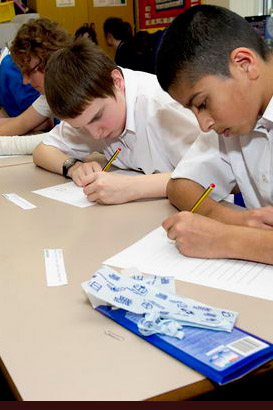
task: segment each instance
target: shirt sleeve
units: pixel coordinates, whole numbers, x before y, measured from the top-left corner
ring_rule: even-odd
[[[172,102],[161,106],[156,112],[154,122],[155,120],[154,129],[158,129],[158,137],[156,140],[156,144],[160,143],[159,138],[163,143],[162,151],[161,155],[166,155],[166,161],[169,162],[169,170],[174,170],[180,161],[185,155],[195,141],[202,132],[194,115],[191,111],[185,108],[181,105],[175,102]],[[155,151],[156,147],[154,147]]]
[[[57,148],[63,152],[67,155],[78,159],[82,159],[88,156],[95,151],[99,151],[99,144],[94,141],[88,133],[82,130],[71,127],[69,124],[63,121],[58,125],[53,128],[50,132],[44,134],[43,143]]]
[[[36,146],[41,142],[43,138],[43,134],[37,134],[39,135],[16,136],[7,136],[9,137],[4,136],[0,137],[0,155],[28,155],[32,154]]]
[[[218,201],[222,200],[231,193],[232,189],[236,186],[236,182],[224,144],[223,137],[212,132],[199,134],[199,136],[185,155],[178,164],[172,174],[172,179],[183,178],[194,181],[206,188],[212,183],[216,183],[216,187],[212,192],[211,196],[214,200]]]
[[[37,98],[32,105],[33,108],[41,115],[48,118],[54,118],[54,115],[51,110],[44,95],[39,95],[41,96]]]

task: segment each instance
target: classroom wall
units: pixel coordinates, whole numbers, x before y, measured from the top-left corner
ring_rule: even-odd
[[[203,0],[201,4],[210,4],[225,7],[235,12],[243,17],[248,16],[258,15],[260,11],[261,7],[261,2],[258,0]]]
[[[42,17],[47,17],[56,21],[64,26],[70,33],[74,33],[79,26],[88,21],[88,11],[87,0],[75,0],[75,7],[56,7],[56,0],[29,0],[28,2],[29,6],[35,10]]]
[[[94,7],[93,0],[75,0],[75,7],[56,7],[56,0],[29,0],[29,6],[39,13],[41,17],[47,17],[56,21],[64,26],[70,33],[74,33],[82,24],[94,22],[97,34],[99,46],[105,50],[109,55],[113,57],[113,49],[107,46],[104,38],[103,29],[103,24],[106,18],[111,17],[119,17],[128,22],[134,27],[134,13],[133,0],[127,0],[127,6],[101,7]]]

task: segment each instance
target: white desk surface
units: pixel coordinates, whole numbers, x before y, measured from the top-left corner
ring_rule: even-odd
[[[176,210],[164,199],[147,201],[111,206],[98,205],[81,209],[33,194],[32,190],[65,182],[63,177],[43,171],[31,164],[0,168],[0,193],[14,192],[38,206],[36,209],[24,211],[0,195],[1,240],[0,251],[1,268],[0,279],[0,354],[3,369],[18,395],[22,400],[52,401],[56,400],[73,401],[118,401],[122,400],[135,401],[151,399],[160,400],[186,399],[213,389],[213,384],[201,375],[92,309],[80,285],[100,266],[102,261],[136,241],[161,224],[163,220]],[[237,325],[273,342],[273,311],[271,302],[181,282],[177,286],[180,293],[208,304],[225,307],[240,312]],[[60,248],[64,250],[64,257],[68,280],[68,286],[52,288],[46,287],[43,251],[46,248]],[[121,342],[104,333],[109,330],[125,339]],[[265,311],[269,312],[265,320],[261,322],[260,318]]]

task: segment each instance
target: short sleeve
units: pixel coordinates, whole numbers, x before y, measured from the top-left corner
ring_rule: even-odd
[[[216,187],[211,195],[216,201],[220,201],[230,194],[232,190],[235,186],[236,182],[224,144],[221,137],[219,137],[215,132],[202,133],[196,140],[172,173],[172,179],[182,178],[189,179],[198,183],[206,188],[212,183],[216,183]]]

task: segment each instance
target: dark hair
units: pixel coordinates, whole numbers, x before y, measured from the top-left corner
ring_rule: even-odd
[[[74,118],[82,114],[89,103],[95,98],[104,98],[110,96],[115,97],[113,79],[111,75],[112,71],[117,68],[115,62],[111,59],[91,41],[85,38],[76,39],[73,44],[62,49],[53,54],[48,62],[45,73],[45,90],[46,98],[50,107],[57,118]]]
[[[115,39],[118,40],[127,41],[129,40],[133,37],[132,28],[130,24],[131,23],[125,22],[120,18],[114,17],[109,17],[109,18],[105,20],[104,25],[103,27],[105,36],[108,34],[112,34]]]
[[[20,27],[12,43],[10,50],[12,59],[20,68],[23,74],[29,69],[29,65],[32,57],[36,57],[40,60],[39,69],[44,69],[51,54],[62,47],[66,46],[72,42],[72,38],[69,33],[55,22],[45,18],[40,18],[38,19],[31,19]]]
[[[94,23],[91,23],[89,26],[88,22],[77,29],[75,33],[75,39],[76,39],[83,36],[87,33],[89,38],[97,45],[98,45],[97,36],[95,29]]]
[[[209,5],[203,5],[190,8],[176,17],[166,31],[157,54],[157,63],[156,72],[160,85],[166,91],[173,85],[184,78],[191,85],[206,75],[214,75],[230,77],[229,64],[230,53],[235,49],[239,47],[246,47],[254,51],[266,62],[269,58],[270,52],[266,44],[258,34],[249,24],[246,20],[230,10],[220,7]]]

